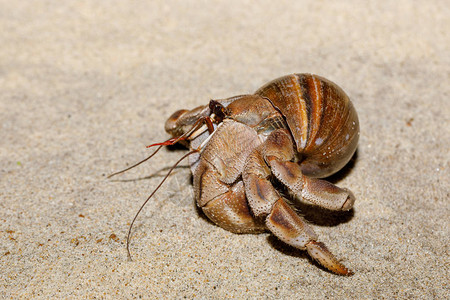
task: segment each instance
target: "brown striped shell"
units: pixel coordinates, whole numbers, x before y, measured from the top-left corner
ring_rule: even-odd
[[[304,174],[313,177],[326,177],[341,169],[351,158],[356,149],[359,137],[359,124],[356,112],[350,100],[343,90],[332,82],[320,76],[309,74],[293,74],[273,80],[259,89],[254,93],[270,100],[275,107],[283,114],[296,144],[298,153],[302,156],[301,167]]]

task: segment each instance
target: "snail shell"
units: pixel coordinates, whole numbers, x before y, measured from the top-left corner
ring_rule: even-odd
[[[313,177],[326,177],[338,171],[350,160],[356,149],[359,137],[359,122],[355,109],[348,97],[342,89],[332,82],[320,76],[309,74],[292,74],[273,80],[257,90],[255,94],[259,95],[270,100],[273,105],[283,114],[296,145],[296,149],[301,156],[301,167],[304,174]]]

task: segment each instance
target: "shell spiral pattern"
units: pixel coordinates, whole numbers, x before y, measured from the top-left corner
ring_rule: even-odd
[[[301,168],[305,175],[321,178],[329,176],[339,170],[350,160],[356,149],[359,137],[359,121],[354,107],[348,97],[342,89],[332,82],[320,76],[308,74],[293,74],[273,80],[257,90],[256,94],[268,99],[284,116],[296,144],[297,150],[302,157]]]

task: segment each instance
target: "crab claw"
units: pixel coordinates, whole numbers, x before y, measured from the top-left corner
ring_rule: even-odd
[[[327,269],[336,274],[346,276],[350,276],[355,274],[338,261],[335,257],[327,248],[323,243],[314,241],[310,241],[306,246],[306,248],[310,256]]]

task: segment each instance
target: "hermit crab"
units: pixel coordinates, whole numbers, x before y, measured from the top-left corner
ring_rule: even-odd
[[[180,143],[190,148],[190,152],[183,156],[171,169],[161,183],[149,197],[146,203],[180,161],[187,156],[192,173],[196,203],[210,220],[222,228],[235,233],[258,233],[268,230],[286,244],[308,252],[311,257],[328,270],[340,275],[353,275],[352,271],[339,262],[323,243],[318,241],[318,236],[281,192],[281,187],[287,188],[296,199],[330,210],[345,211],[352,209],[355,199],[352,192],[322,179],[336,172],[349,162],[357,147],[359,135],[359,122],[354,106],[342,89],[332,82],[319,76],[310,74],[292,74],[271,81],[252,94],[236,96],[227,99],[211,100],[209,104],[189,110],[180,110],[171,115],[165,125],[165,130],[173,137],[166,141],[148,146],[159,146],[153,154],[133,167],[150,158],[163,146]],[[131,224],[127,242],[128,254],[131,228],[140,210]],[[111,176],[125,171],[131,168],[109,175]]]

